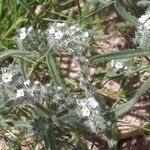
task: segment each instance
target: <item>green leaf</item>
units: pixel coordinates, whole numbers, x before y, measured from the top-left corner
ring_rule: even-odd
[[[144,83],[137,91],[134,97],[130,100],[123,104],[122,104],[119,106],[113,109],[111,112],[112,115],[116,117],[114,118],[118,117],[127,112],[132,108],[133,108],[133,107],[139,99],[140,97],[141,96],[145,93],[150,89],[150,78],[148,79],[144,82]]]
[[[13,25],[12,23],[12,25],[6,32],[2,34],[2,39],[6,38],[14,29],[16,29],[17,26],[21,23],[25,21],[26,21],[28,20],[21,17],[19,18],[18,19]]]
[[[51,51],[49,52],[48,53],[46,57],[46,60],[47,64],[50,74],[53,79],[55,84],[57,85],[55,86],[60,86],[64,88],[65,88],[65,85],[62,80],[59,74],[56,63],[55,64],[55,60],[52,52]]]
[[[135,16],[131,15],[131,13],[127,12],[124,7],[120,4],[119,0],[115,0],[115,7],[117,11],[123,19],[124,19],[132,25],[132,26],[137,27],[139,25],[138,20]]]
[[[0,16],[1,18],[3,7],[3,0],[0,0]]]
[[[49,127],[47,131],[47,137],[48,141],[47,142],[51,150],[56,150],[57,148],[56,147],[54,134],[53,129],[51,124],[49,124]]]
[[[27,121],[14,121],[10,122],[6,122],[9,124],[13,124],[11,125],[18,128],[26,128],[31,127],[30,123]]]
[[[11,50],[11,51],[0,52],[0,59],[3,59],[10,56],[17,56],[15,57],[19,56],[17,57],[23,57],[27,55],[29,55],[30,57],[31,53],[30,52],[22,51],[15,50]]]
[[[28,0],[18,0],[22,7],[28,12],[30,12],[30,6],[27,1]]]
[[[121,59],[126,59],[139,56],[146,56],[150,55],[150,51],[149,49],[147,50],[140,49],[134,50],[136,49],[132,49],[130,50],[122,51],[105,54],[99,55],[101,54],[95,55],[97,56],[92,56],[89,60],[90,62],[95,63],[99,63],[112,60]]]
[[[109,148],[109,150],[116,150],[117,148],[117,144],[118,138],[114,131],[114,126],[112,125],[110,126],[108,126],[105,132],[106,135]]]

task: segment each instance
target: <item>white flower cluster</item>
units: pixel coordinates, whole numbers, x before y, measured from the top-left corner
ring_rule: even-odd
[[[77,25],[74,25],[70,26],[66,23],[58,23],[55,22],[48,25],[50,26],[44,31],[40,31],[42,30],[35,31],[32,26],[28,28],[26,28],[24,27],[19,30],[19,34],[16,38],[16,43],[18,47],[20,50],[35,51],[39,51],[41,52],[49,50],[49,48],[52,48],[58,52],[67,52],[74,53],[85,52],[86,48],[89,47],[89,33],[82,28]]]
[[[88,98],[82,99],[77,100],[77,112],[80,117],[86,117],[86,121],[84,121],[84,124],[94,132],[96,132],[96,133],[100,131],[103,127],[101,124],[104,124],[101,117],[101,113],[99,104],[93,96],[89,96]]]
[[[16,71],[16,67],[15,67],[11,65],[10,66],[5,68],[1,68],[1,72],[0,79],[1,85],[3,83],[7,84],[13,82],[13,80],[14,76],[19,74],[20,71],[17,69]]]
[[[141,16],[138,20],[140,24],[135,35],[134,43],[135,42],[138,46],[139,44],[139,48],[148,49],[150,48],[150,41],[149,43],[150,39],[150,12],[145,13],[147,14]]]
[[[54,48],[59,51],[72,52],[80,51],[84,51],[87,46],[89,46],[89,33],[86,31],[85,31],[80,27],[76,25],[70,26],[68,24],[64,23],[51,23],[53,24],[49,24],[49,26],[46,32],[47,38],[47,40],[49,44],[49,46]]]
[[[34,102],[42,98],[46,97],[46,96],[48,92],[48,88],[47,90],[46,86],[41,85],[39,81],[36,81],[32,84],[30,80],[23,81],[22,73],[21,72],[17,67],[10,65],[9,67],[1,68],[0,83],[0,88],[5,88],[2,91],[4,90],[6,95],[3,96],[8,98],[7,99],[7,100],[16,99],[22,100],[24,101],[25,99],[25,103],[27,102],[29,104]]]
[[[128,68],[123,60],[111,60],[110,64],[112,68],[113,67],[117,72],[118,70],[127,69]]]
[[[141,16],[138,20],[140,24],[141,24],[139,28],[141,29],[145,28],[144,29],[150,30],[150,12],[146,14]]]
[[[35,103],[33,102],[38,101],[45,97],[48,91],[47,90],[45,86],[41,85],[39,81],[34,81],[34,83],[30,83],[32,82],[29,80],[27,80],[23,82],[22,87],[21,89],[17,89],[16,96],[16,98],[24,98],[26,99],[25,103],[29,104],[31,103]]]
[[[94,97],[89,97],[89,98],[82,100],[77,100],[77,105],[79,106],[81,113],[83,117],[89,117],[91,113],[92,110],[93,112],[93,109],[97,108],[99,105],[97,101],[96,101]]]
[[[29,51],[37,51],[35,52],[41,51],[39,52],[43,51],[42,52],[45,50],[46,52],[48,49],[47,42],[43,32],[41,30],[35,31],[32,26],[31,26],[27,28],[25,27],[24,27],[18,30],[18,35],[19,36],[15,37],[15,39],[17,46],[18,50]]]
[[[26,28],[24,27],[19,30],[19,37],[18,37],[21,41],[25,39],[26,38],[28,34],[30,34],[33,29],[33,27],[31,26],[28,28]]]

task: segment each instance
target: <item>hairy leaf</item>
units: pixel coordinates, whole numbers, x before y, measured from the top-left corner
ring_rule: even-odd
[[[101,55],[101,54],[94,56],[92,56],[89,60],[90,62],[95,63],[99,63],[112,60],[121,59],[126,59],[139,56],[146,56],[150,55],[150,51],[149,49],[147,50],[137,49],[139,50],[132,49],[131,50],[121,51],[123,52],[118,51],[120,52],[115,52]]]
[[[115,7],[120,16],[132,25],[132,26],[137,27],[138,25],[138,19],[134,16],[130,14],[132,13],[127,12],[124,7],[120,4],[119,0],[115,0]]]

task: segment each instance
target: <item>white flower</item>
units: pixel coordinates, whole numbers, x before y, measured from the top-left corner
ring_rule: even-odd
[[[2,73],[2,78],[3,82],[8,83],[12,81],[12,79],[13,75],[10,73],[4,73],[3,75]]]
[[[119,61],[116,61],[112,60],[111,63],[111,67],[113,67],[117,69],[118,70],[124,68],[124,66],[123,62]]]
[[[86,107],[85,107],[81,109],[82,113],[82,116],[85,117],[89,117],[90,115],[90,110]]]
[[[40,84],[40,82],[38,81],[34,81],[35,86],[36,85]]]
[[[111,67],[114,67],[115,63],[114,59],[113,61],[112,59],[110,63]]]
[[[92,108],[96,108],[99,104],[98,103],[95,99],[94,97],[90,97],[89,99],[88,97],[88,103]]]
[[[30,85],[30,80],[26,80],[25,82],[24,80],[24,85]]]
[[[60,86],[58,86],[57,89],[59,91],[63,88]]]
[[[70,30],[74,30],[76,27],[75,26],[71,26],[70,29]]]
[[[48,31],[49,34],[54,34],[55,32],[55,30],[52,26]]]
[[[31,25],[27,30],[28,34],[29,33],[33,30],[33,27]]]
[[[24,27],[20,29],[20,31],[21,33],[26,32],[26,28]]]
[[[65,23],[62,23],[61,26],[64,27],[65,25]]]
[[[41,31],[41,29],[38,29],[38,33],[42,32]]]
[[[143,15],[137,20],[141,23],[145,23],[145,22],[149,17],[149,15],[145,14],[147,15]]]
[[[26,32],[26,28],[24,27],[20,29],[20,37],[19,35],[20,40],[21,40],[25,39],[27,35]]]
[[[149,30],[150,28],[150,14],[146,14],[144,15],[143,15],[137,20],[141,23],[143,24],[139,26],[139,29],[143,29],[144,26],[144,28]]]
[[[58,28],[59,27],[61,27],[65,26],[65,23],[57,23]]]
[[[150,20],[149,20],[145,22],[144,27],[148,29],[149,31],[150,27]]]
[[[78,106],[81,106],[83,108],[87,106],[85,105],[87,105],[85,100],[77,99],[76,101]]]
[[[115,67],[117,69],[122,69],[124,66],[122,62],[116,62]]]
[[[63,36],[63,32],[59,31],[54,34],[55,35],[55,39],[56,39],[60,40]]]
[[[76,31],[80,31],[80,28],[76,28]]]
[[[16,97],[19,98],[24,96],[24,90],[22,89],[18,89],[17,92]]]
[[[85,38],[89,37],[89,33],[87,32],[85,32],[84,35]]]

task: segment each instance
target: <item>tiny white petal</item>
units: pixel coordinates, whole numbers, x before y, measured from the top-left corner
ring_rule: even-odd
[[[84,35],[84,37],[87,37],[85,38],[89,37],[89,33],[87,32],[85,32]]]
[[[16,97],[19,98],[24,96],[24,90],[22,89],[18,89],[17,92]]]
[[[34,81],[34,85],[35,83],[36,85],[41,83],[38,81]]]
[[[124,66],[122,62],[116,62],[115,67],[117,69],[122,69]]]
[[[76,28],[76,31],[80,31],[80,28]]]
[[[112,60],[111,63],[111,67],[113,67],[117,69],[118,70],[124,68],[124,63],[120,61],[116,61]]]
[[[24,27],[20,29],[20,32],[26,32],[26,28]]]
[[[55,32],[55,30],[52,26],[48,31],[49,34],[54,34]]]
[[[93,108],[96,108],[99,104],[98,103],[95,99],[94,97],[90,97],[89,99],[88,97],[88,101],[89,105]]]
[[[12,79],[13,75],[10,73],[4,73],[2,76],[2,78],[3,82],[8,83],[12,81]]]
[[[90,110],[86,107],[85,107],[81,110],[82,112],[83,117],[89,117],[90,115]]]
[[[76,27],[75,26],[71,26],[70,29],[70,30],[74,30]]]
[[[27,30],[29,33],[33,30],[33,27],[31,25]]]
[[[95,113],[98,114],[100,113],[96,110]]]
[[[48,83],[47,82],[46,87],[50,87],[51,85],[52,84]]]
[[[26,37],[26,33],[21,33],[20,36],[20,40],[24,40]]]
[[[148,16],[147,15],[143,15],[137,20],[141,23],[144,23],[148,18]]]
[[[24,85],[30,85],[30,80],[26,80],[25,82],[24,80]]]
[[[115,63],[114,59],[113,61],[112,59],[110,63],[111,67],[114,67]]]
[[[58,90],[60,91],[62,88],[61,86],[58,86],[57,89]]]
[[[65,25],[65,23],[62,23],[61,26],[64,27]]]
[[[145,21],[144,27],[148,29],[149,29],[150,25],[150,21],[149,19],[146,23]]]
[[[63,32],[59,31],[54,34],[55,35],[55,39],[56,39],[60,40],[63,36]]]
[[[65,26],[65,23],[57,23],[58,28],[59,27],[61,27]]]
[[[20,31],[20,35],[19,36],[20,40],[21,40],[25,39],[27,35],[26,32],[26,28],[24,27],[25,28],[21,28]]]
[[[142,30],[143,26],[141,25],[140,24],[139,29]]]
[[[42,30],[38,29],[38,33],[42,32],[40,31]]]

